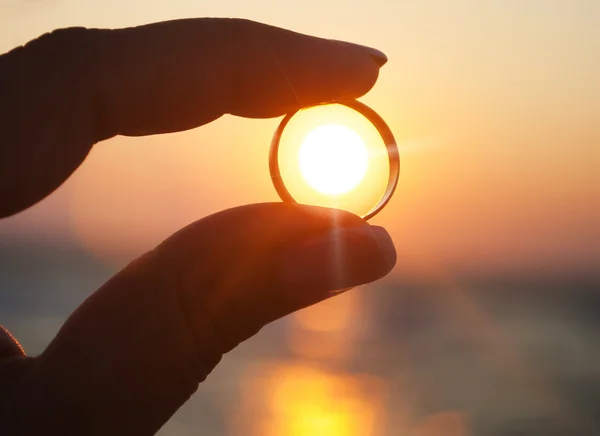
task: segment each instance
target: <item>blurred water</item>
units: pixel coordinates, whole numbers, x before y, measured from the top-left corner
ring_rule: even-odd
[[[243,434],[330,435],[334,436],[377,435],[587,435],[600,434],[600,295],[597,283],[500,277],[439,284],[410,283],[391,279],[352,292],[332,300],[322,307],[276,322],[226,356],[199,391],[161,430],[161,436]],[[41,352],[71,311],[115,271],[81,251],[32,246],[0,246],[0,321],[19,339],[29,355]]]

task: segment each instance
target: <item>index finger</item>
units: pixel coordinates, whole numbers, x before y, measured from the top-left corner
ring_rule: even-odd
[[[220,19],[194,19],[168,22],[98,34],[100,64],[94,81],[99,87],[103,137],[115,134],[136,135],[168,132],[192,128],[210,121],[226,113],[247,117],[258,118],[278,116],[298,107],[317,103],[340,97],[357,97],[367,92],[377,80],[379,68],[385,61],[385,55],[375,50],[353,44],[313,37],[246,20]]]
[[[309,36],[251,21],[235,19],[187,19],[116,30],[74,28],[55,31],[0,57],[0,129],[4,132],[0,144],[0,217],[14,213],[40,200],[59,186],[81,163],[93,144],[116,135],[138,136],[186,130],[205,124],[225,114],[261,118],[281,115],[301,105],[310,105],[342,97],[356,98],[367,92],[376,82],[379,69],[387,60],[383,53],[363,46]]]

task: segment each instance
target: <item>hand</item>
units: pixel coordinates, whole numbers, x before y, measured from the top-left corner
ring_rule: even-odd
[[[0,434],[147,435],[155,433],[192,394],[220,360],[222,355],[275,319],[334,295],[337,291],[376,280],[390,271],[397,260],[392,242],[384,229],[370,226],[351,213],[315,207],[276,203],[242,206],[204,218],[179,231],[149,253],[137,259],[95,292],[68,320],[41,356],[27,358],[9,334],[0,331]],[[83,160],[93,144],[116,135],[145,135],[189,129],[208,123],[226,113],[255,118],[279,116],[297,107],[298,101],[281,70],[282,66],[303,106],[341,97],[359,97],[372,87],[386,56],[375,50],[351,44],[315,38],[248,21],[223,19],[199,19],[168,22],[121,30],[68,29],[54,32],[0,57],[0,130],[0,217],[15,213],[44,198],[64,181]]]

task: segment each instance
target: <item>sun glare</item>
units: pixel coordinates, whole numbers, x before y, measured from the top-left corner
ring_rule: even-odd
[[[317,127],[308,134],[302,144],[299,151],[299,164],[301,173],[306,182],[313,188],[323,194],[330,195],[337,195],[345,193],[355,188],[361,181],[367,172],[369,161],[367,149],[364,142],[359,135],[347,127],[340,125],[329,124]]]

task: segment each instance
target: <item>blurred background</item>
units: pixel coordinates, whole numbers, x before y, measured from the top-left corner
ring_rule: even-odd
[[[395,435],[600,435],[600,25],[600,2],[593,0],[414,1],[374,0],[367,2],[305,0],[296,4],[269,0],[202,2],[187,0],[0,0],[0,52],[5,52],[45,32],[65,26],[123,27],[176,18],[207,16],[244,17],[310,34],[362,43],[382,49],[390,59],[374,89],[362,100],[382,114],[399,141],[403,171],[397,194],[373,223],[388,228],[398,248],[398,265],[389,277],[274,323],[227,356],[194,397],[161,429],[160,436],[213,435],[372,436]],[[248,120],[226,116],[208,126],[183,133],[142,138],[115,138],[97,145],[79,170],[59,190],[31,209],[0,222],[0,321],[20,340],[28,354],[40,353],[75,307],[122,266],[181,227],[205,215],[240,204],[278,200],[268,174],[268,145],[278,120]]]

